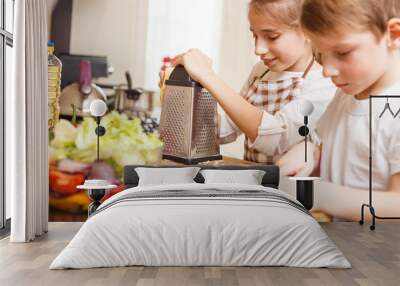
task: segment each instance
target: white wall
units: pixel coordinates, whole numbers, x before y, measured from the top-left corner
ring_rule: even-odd
[[[137,43],[145,39],[135,39],[135,24],[136,20],[135,13],[135,6],[138,1],[126,0],[74,0],[73,5],[73,12],[71,28],[71,41],[70,52],[74,54],[82,54],[91,55],[108,56],[108,60],[115,70],[114,74],[108,78],[103,80],[103,82],[116,83],[122,83],[124,80],[124,74],[126,70],[130,70],[133,75],[144,72],[133,66],[135,51]]]
[[[48,38],[49,42],[51,40],[49,36],[50,36],[51,32],[51,17],[52,11],[53,11],[55,7],[58,2],[58,0],[47,0],[47,15],[48,33]]]

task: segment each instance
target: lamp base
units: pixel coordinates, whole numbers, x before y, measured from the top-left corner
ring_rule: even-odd
[[[89,197],[94,201],[89,205],[88,210],[88,216],[92,216],[90,215],[93,214],[101,204],[100,200],[104,197],[106,193],[106,189],[88,189],[88,193]]]
[[[319,180],[321,178],[315,177],[292,177],[289,179],[297,181],[296,182],[296,198],[307,210],[311,210],[313,206],[314,200],[314,182],[315,180]]]
[[[314,201],[314,194],[313,181],[308,181],[298,180],[296,183],[296,197],[298,201],[302,203],[304,207],[308,210],[312,209]]]

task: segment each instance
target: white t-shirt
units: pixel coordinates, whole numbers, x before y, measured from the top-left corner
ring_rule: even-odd
[[[298,108],[299,100],[294,100],[287,104],[278,112],[274,116],[264,110],[261,123],[258,130],[258,136],[254,142],[249,142],[249,147],[257,150],[270,156],[282,155],[290,149],[291,147],[304,139],[298,133],[298,128],[304,124],[304,117],[299,113]],[[322,77],[322,68],[310,70],[304,81],[302,88],[302,92],[298,99],[306,99],[312,102],[314,106],[314,111],[309,118],[309,128],[313,130],[318,120],[325,110],[327,106],[334,96],[336,89],[330,79]],[[221,144],[233,142],[243,132],[236,126],[225,112],[220,111],[221,120],[219,134]],[[243,97],[247,94],[254,80],[264,73],[267,69],[263,62],[259,62],[254,67],[247,81],[243,87],[240,93]],[[269,71],[262,80],[283,80],[295,77],[302,77],[303,72],[275,72]]]
[[[369,189],[369,100],[357,100],[354,96],[345,94],[339,89],[336,95],[319,121],[316,130],[322,144],[322,148],[320,173],[322,179],[344,186],[360,189]],[[400,172],[400,115],[395,120],[388,110],[380,119],[379,117],[384,109],[387,100],[383,98],[372,98],[372,157],[373,161],[372,170],[372,190],[387,190],[390,178],[394,174]],[[400,95],[400,81],[396,84],[379,95]],[[395,115],[400,108],[400,98],[393,98],[388,100]]]

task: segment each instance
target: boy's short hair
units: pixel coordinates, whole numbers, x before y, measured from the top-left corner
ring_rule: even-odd
[[[400,17],[400,0],[305,0],[301,14],[301,24],[303,28],[313,34],[322,35],[332,32],[338,32],[342,29],[352,28],[362,31],[371,31],[379,39],[384,35],[387,29],[387,24],[390,19]]]
[[[251,0],[248,7],[252,8],[257,12],[261,14],[267,14],[274,19],[279,23],[292,28],[300,27],[301,8],[303,4],[304,0]]]

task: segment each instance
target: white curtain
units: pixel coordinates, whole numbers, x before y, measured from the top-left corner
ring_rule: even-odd
[[[48,142],[47,119],[47,45],[46,0],[21,0],[15,2],[15,23],[14,54],[13,91],[12,95],[6,99],[6,162],[7,166],[6,181],[6,187],[10,189],[12,194],[11,227],[11,233],[10,242],[27,242],[32,240],[46,232],[48,227],[48,161],[47,148]]]

